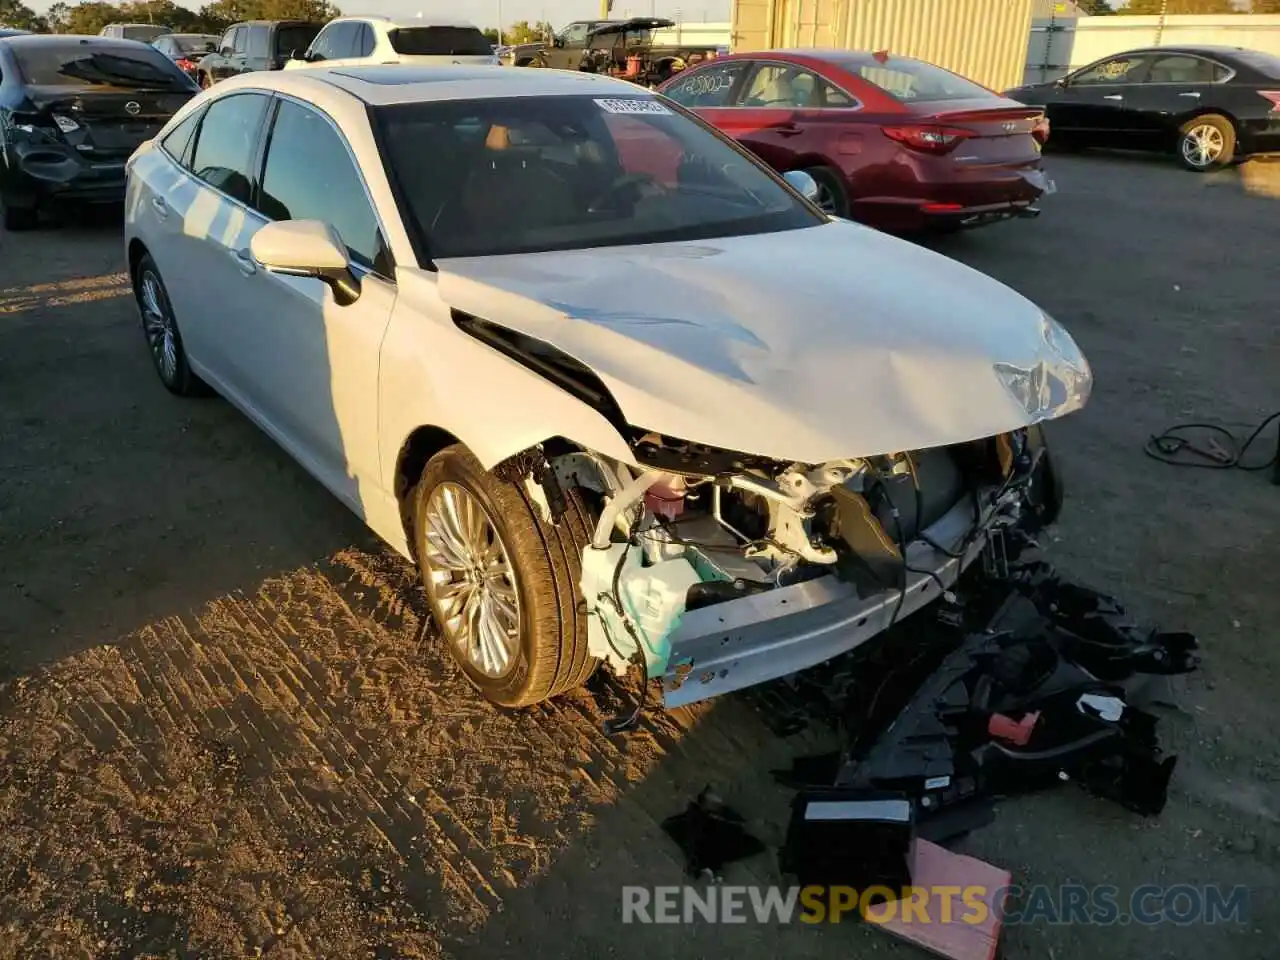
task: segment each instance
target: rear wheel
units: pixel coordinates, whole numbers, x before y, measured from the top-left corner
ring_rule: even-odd
[[[521,486],[501,480],[485,469],[463,445],[453,445],[430,459],[416,488],[411,492],[415,551],[432,615],[450,652],[473,685],[491,702],[511,708],[531,705],[582,685],[597,666],[588,649],[586,614],[579,587],[582,552],[590,538],[589,515],[576,490],[566,490],[566,511],[557,524],[546,522]]]
[[[208,394],[209,389],[190,368],[170,300],[157,268],[150,255],[144,255],[138,265],[134,278],[135,294],[139,308],[143,329],[155,369],[166,389],[179,396],[196,396]]]
[[[1206,114],[1192,119],[1181,127],[1178,149],[1179,158],[1185,167],[1197,172],[1205,172],[1230,165],[1235,155],[1236,137],[1234,126],[1230,120],[1220,115]]]
[[[849,218],[850,206],[848,194],[842,177],[838,171],[829,166],[814,166],[806,169],[818,185],[818,192],[814,201],[827,215]]]

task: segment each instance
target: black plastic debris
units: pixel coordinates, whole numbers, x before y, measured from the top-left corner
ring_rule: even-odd
[[[729,863],[748,858],[764,851],[764,844],[745,829],[743,818],[714,794],[708,786],[689,804],[684,812],[664,820],[661,828],[680,848],[684,855],[686,872],[693,878],[718,878],[723,867]]]
[[[1199,662],[1197,641],[1189,634],[1161,633],[1134,623],[1114,598],[1062,580],[1043,562],[1010,567],[1007,578],[984,580],[973,594],[970,611],[987,617],[977,630],[971,616],[964,624],[970,630],[906,699],[892,722],[871,738],[852,736],[835,783],[849,789],[899,791],[913,799],[920,831],[927,830],[929,821],[948,814],[957,822],[928,832],[931,839],[964,830],[993,798],[1052,787],[1071,780],[1093,793],[1148,817],[1162,811],[1176,760],[1160,753],[1155,717],[1128,703],[1122,682],[1139,673],[1167,675],[1193,670]],[[965,816],[950,813],[963,805]]]
[[[876,885],[898,893],[911,887],[911,853],[914,836],[914,807],[908,795],[890,791],[829,789],[803,792],[794,799],[786,841],[779,860],[784,871],[797,877],[800,885],[845,886],[864,891]]]

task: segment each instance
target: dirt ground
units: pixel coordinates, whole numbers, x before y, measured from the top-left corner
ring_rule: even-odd
[[[423,609],[409,567],[376,543],[338,503],[221,400],[180,401],[165,394],[151,370],[122,274],[118,218],[0,239],[0,958],[522,957],[535,947],[565,958],[918,956],[876,931],[856,926],[622,926],[621,886],[681,883],[681,861],[657,825],[708,783],[747,814],[762,839],[781,841],[788,796],[767,773],[813,745],[814,733],[780,741],[741,696],[662,716],[623,743],[602,737],[600,724],[627,704],[605,683],[542,709],[506,714],[481,703],[422,624]],[[1164,740],[1180,757],[1167,810],[1144,821],[1072,788],[1002,804],[996,824],[968,838],[963,849],[1012,870],[1017,884],[1245,884],[1253,890],[1248,922],[1217,925],[1027,925],[1005,932],[1008,958],[1275,957],[1280,869],[1280,646],[1280,491],[1258,473],[1173,469],[1141,455],[1147,434],[1184,419],[1254,422],[1280,406],[1277,251],[1280,169],[1256,164],[1203,178],[1141,158],[1052,158],[1059,189],[1041,217],[950,239],[941,249],[996,276],[1038,301],[1072,330],[1092,361],[1097,384],[1093,402],[1054,433],[1070,492],[1051,557],[1072,574],[1113,591],[1164,625],[1201,635],[1206,667],[1178,685],[1181,708],[1162,718]],[[729,882],[774,883],[775,861],[768,855],[732,867]]]

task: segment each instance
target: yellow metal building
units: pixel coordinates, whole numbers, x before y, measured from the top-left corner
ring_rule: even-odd
[[[1034,0],[734,0],[732,12],[732,52],[788,48],[821,47],[887,51],[931,61],[999,91],[1017,85],[1023,79]]]

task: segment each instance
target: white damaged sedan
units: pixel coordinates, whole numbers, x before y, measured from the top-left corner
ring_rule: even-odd
[[[1085,405],[1091,370],[1068,333],[1042,310],[1005,286],[946,257],[820,212],[801,195],[813,184],[803,172],[782,179],[726,138],[663,98],[628,83],[580,73],[451,67],[353,67],[242,75],[193,100],[129,162],[125,245],[144,332],[160,379],[175,394],[219,393],[262,427],[386,541],[418,565],[440,637],[482,695],[503,706],[529,705],[578,686],[601,664],[661,679],[666,705],[685,704],[791,673],[853,648],[939,597],[967,566],[1011,536],[1054,520],[1062,492],[1039,425]]]

